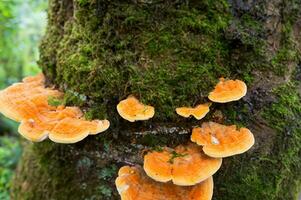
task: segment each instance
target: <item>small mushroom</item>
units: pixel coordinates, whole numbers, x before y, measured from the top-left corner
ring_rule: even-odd
[[[201,127],[197,127],[192,130],[191,140],[199,145],[203,146],[203,152],[209,156],[217,158],[221,158],[243,153],[250,149],[254,144],[255,140],[253,135],[250,130],[246,128],[242,128],[238,129],[235,125],[229,126],[222,125],[214,122],[204,122]]]
[[[220,167],[223,159],[218,159],[212,158],[204,154],[202,150],[198,145],[190,144],[186,146],[178,145],[174,150],[170,148],[165,148],[161,151],[153,151],[146,154],[144,158],[144,169],[147,175],[153,179],[160,182],[165,182],[172,181],[174,184],[184,186],[189,186],[197,184],[203,181],[214,174]]]
[[[220,80],[218,84],[217,84],[212,92],[210,92],[208,97],[211,101],[219,103],[224,103],[234,101],[236,101],[240,99],[247,94],[247,87],[245,83],[243,81],[239,80],[225,80],[224,78],[220,78]]]
[[[211,103],[206,103],[204,104],[200,104],[193,108],[189,107],[182,107],[176,108],[176,113],[181,116],[187,118],[192,115],[193,116],[198,120],[204,118],[209,111],[209,106],[210,108]]]
[[[131,122],[134,122],[140,120],[147,120],[153,117],[155,112],[155,111],[154,107],[142,104],[133,96],[129,96],[127,99],[120,101],[118,105],[117,106],[117,110],[120,116],[125,119]]]
[[[120,195],[122,200],[176,200],[211,200],[213,193],[213,179],[214,178],[210,177],[202,182],[193,186],[189,186],[185,187],[178,186],[171,183],[160,183],[153,180],[146,176],[142,169],[138,166],[133,167],[125,166],[120,169],[115,184]]]

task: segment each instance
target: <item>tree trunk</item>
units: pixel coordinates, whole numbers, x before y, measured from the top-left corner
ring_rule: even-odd
[[[24,152],[15,177],[11,194],[13,199],[53,199],[57,200],[72,199],[119,199],[114,183],[119,166],[131,164],[142,164],[144,151],[149,148],[167,145],[172,147],[189,141],[191,128],[201,123],[197,120],[181,118],[175,114],[175,108],[181,106],[193,106],[199,103],[208,101],[207,96],[220,77],[244,80],[248,86],[248,93],[242,100],[225,104],[213,104],[210,112],[203,121],[214,121],[248,127],[254,133],[256,142],[253,148],[244,154],[224,159],[221,169],[214,175],[215,187],[213,199],[232,200],[240,199],[249,200],[296,200],[301,181],[301,110],[300,91],[301,67],[299,62],[301,45],[301,2],[296,0],[218,0],[63,0],[50,0],[48,29],[40,48],[41,55],[39,63],[47,77],[49,86],[53,84],[66,93],[64,101],[68,105],[79,105],[84,111],[87,118],[109,119],[112,127],[107,131],[96,136],[91,136],[80,142],[72,145],[58,144],[48,141],[34,144],[25,142]],[[156,116],[148,121],[131,123],[124,120],[117,114],[116,107],[117,103],[131,94],[148,104],[153,105],[156,109]]]

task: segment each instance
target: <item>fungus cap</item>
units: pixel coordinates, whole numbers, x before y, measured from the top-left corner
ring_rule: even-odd
[[[2,114],[11,119],[18,122],[22,121],[24,119],[29,119],[36,115],[35,114],[39,112],[39,110],[35,105],[33,102],[26,100],[17,100],[16,98],[16,100],[8,102],[9,103],[2,103],[4,102],[0,100],[1,107],[0,110]]]
[[[194,185],[203,181],[214,174],[220,167],[223,159],[212,158],[206,155],[202,152],[202,148],[194,144],[190,144],[186,146],[178,145],[174,150],[169,148],[165,148],[161,151],[154,151],[147,153],[144,157],[144,169],[147,175],[153,179],[160,182],[165,182],[172,181],[175,185],[188,186]]]
[[[18,132],[24,137],[29,140],[34,142],[38,142],[42,141],[47,138],[50,133],[59,121],[65,118],[78,118],[82,116],[83,115],[80,109],[76,107],[58,107],[57,110],[53,111],[38,111],[40,112],[34,114],[31,118],[23,120],[22,120],[20,126],[19,124]]]
[[[127,99],[120,101],[118,105],[117,106],[117,110],[120,116],[125,119],[131,122],[137,121],[140,120],[147,120],[153,117],[155,113],[155,111],[154,107],[142,104],[133,96],[129,96]]]
[[[0,92],[0,112],[10,119],[20,122],[22,120],[27,118],[28,116],[29,109],[33,109],[33,104],[35,108],[42,109],[54,109],[54,107],[48,105],[48,100],[49,96],[58,97],[62,96],[62,93],[56,90],[45,88],[41,84],[44,78],[41,74],[36,76],[30,77],[25,78],[23,83],[16,83],[1,91]],[[29,107],[26,109],[27,105]]]
[[[176,113],[181,116],[187,118],[192,115],[193,116],[198,120],[204,118],[209,111],[209,106],[210,108],[211,103],[206,103],[204,104],[200,104],[193,108],[189,107],[182,107],[176,108]]]
[[[246,128],[242,128],[238,129],[235,125],[229,126],[222,125],[214,122],[204,122],[201,127],[197,127],[193,129],[191,137],[191,141],[203,146],[203,152],[212,157],[219,158],[226,157],[234,155],[243,153],[250,149],[254,144],[255,140],[253,135],[250,130]]]
[[[218,84],[217,84],[212,92],[210,92],[208,97],[211,101],[219,103],[224,103],[238,100],[245,96],[247,92],[247,87],[245,83],[243,81],[239,80],[225,80],[224,78],[220,78],[220,80]]]
[[[196,185],[192,186],[183,187],[175,185],[171,183],[163,183],[157,182],[147,177],[141,168],[137,166],[138,167],[123,166],[125,167],[120,168],[115,184],[120,195],[122,200],[176,200],[211,200],[213,193],[213,178],[211,177]]]
[[[0,110],[5,116],[21,123],[18,129],[19,133],[29,140],[37,142],[41,141],[48,137],[55,142],[64,143],[73,143],[81,140],[90,134],[96,134],[104,131],[108,128],[110,124],[108,120],[101,120],[88,121],[82,118],[80,118],[83,114],[80,109],[75,107],[53,106],[49,105],[48,102],[49,97],[61,97],[63,94],[57,90],[49,88],[45,88],[45,78],[42,73],[38,75],[24,78],[23,82],[14,84],[0,92]]]
[[[111,123],[107,120],[101,120],[87,121],[83,119],[69,118],[65,118],[59,122],[51,131],[49,134],[49,139],[55,142],[60,143],[75,143],[82,140],[88,136],[89,135],[94,135],[98,133],[102,132],[108,129]]]

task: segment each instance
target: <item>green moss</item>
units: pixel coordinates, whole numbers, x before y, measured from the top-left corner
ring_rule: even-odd
[[[183,3],[176,4],[171,6],[164,3],[138,5],[131,3],[108,4],[104,2],[101,6],[93,1],[74,1],[74,18],[65,18],[64,25],[64,32],[60,31],[62,27],[56,28],[57,24],[54,12],[58,12],[64,8],[53,8],[48,30],[42,46],[42,54],[40,62],[46,74],[50,78],[64,90],[93,100],[89,104],[70,98],[66,98],[66,103],[82,106],[87,108],[89,118],[96,118],[102,116],[116,118],[115,113],[111,111],[118,102],[130,94],[137,95],[143,102],[155,105],[157,112],[154,120],[161,121],[175,120],[176,116],[174,108],[179,106],[188,105],[192,106],[198,103],[207,101],[206,96],[213,87],[219,77],[240,78],[251,84],[253,79],[250,74],[253,69],[272,70],[279,73],[284,62],[292,62],[295,54],[293,48],[286,48],[278,53],[271,62],[265,57],[266,46],[264,36],[266,30],[262,29],[263,21],[256,19],[256,15],[252,12],[243,14],[239,19],[233,18],[227,2],[223,1],[216,2],[208,1],[195,2],[190,5]],[[47,44],[56,43],[57,48],[47,48]],[[99,18],[97,14],[99,10],[103,11]]]
[[[275,170],[273,172],[274,177],[275,175],[276,196],[281,196],[285,199],[293,199],[293,196],[299,188],[297,183],[300,183],[301,171],[301,159],[300,155],[301,151],[301,120],[300,122],[301,114],[301,99],[298,92],[297,92],[295,83],[290,82],[285,85],[281,86],[274,91],[278,98],[278,102],[274,104],[268,109],[266,109],[263,115],[272,127],[275,127],[278,131],[277,137],[278,137],[276,146],[275,150],[278,154],[277,155],[277,159],[274,154],[275,163],[278,167],[279,171]],[[293,180],[289,177],[295,177],[295,180]]]
[[[243,44],[253,46],[255,47],[255,50],[259,50],[262,48],[259,48],[260,46],[265,45],[265,42],[263,37],[265,29],[263,27],[263,22],[257,19],[253,16],[248,13],[244,13],[240,18],[239,21],[235,21],[236,24],[237,22],[237,30],[240,35],[240,40]]]
[[[89,0],[76,0],[76,2],[77,2],[79,6],[85,6],[89,4]]]
[[[73,2],[73,14],[60,19],[54,14],[64,12],[65,7],[58,7],[58,3],[53,0],[47,34],[42,44],[40,62],[47,76],[64,90],[93,100],[89,104],[73,98],[66,98],[66,103],[85,107],[88,112],[87,117],[92,118],[103,116],[115,118],[114,106],[122,99],[131,94],[136,95],[144,102],[154,105],[157,111],[155,121],[168,121],[177,119],[173,108],[186,105],[192,106],[198,103],[207,101],[206,97],[220,76],[244,79],[249,84],[254,80],[250,73],[255,69],[273,71],[279,75],[285,73],[282,66],[296,61],[298,55],[296,49],[292,44],[292,24],[298,12],[297,2],[293,1],[284,5],[283,15],[286,20],[282,35],[281,47],[272,58],[268,58],[266,38],[267,31],[264,27],[264,20],[258,18],[263,9],[260,4],[256,9],[240,14],[239,19],[234,16],[226,0],[215,2],[209,0],[190,3],[178,3],[170,5],[165,3],[145,4],[137,4],[125,2],[116,4],[112,3],[81,0]],[[57,20],[62,20],[63,26],[57,27]],[[51,43],[58,46],[48,48]]]
[[[56,50],[49,49],[49,53],[45,52],[41,60],[44,70],[50,72],[49,68],[55,68],[55,83],[60,83],[61,87],[93,100],[92,105],[84,105],[76,100],[68,98],[66,103],[92,108],[88,115],[91,119],[95,117],[94,105],[99,108],[99,112],[110,115],[110,109],[129,94],[133,94],[139,97],[142,101],[156,106],[157,112],[156,119],[162,121],[170,120],[175,118],[174,108],[183,105],[193,105],[199,101],[206,101],[206,95],[220,76],[231,76],[230,69],[227,59],[229,55],[228,49],[228,42],[223,39],[223,31],[228,25],[231,17],[226,0],[215,3],[210,1],[195,3],[194,8],[184,4],[180,4],[176,7],[163,4],[159,4],[155,6],[141,4],[140,8],[134,4],[124,3],[108,5],[106,13],[100,22],[92,9],[96,7],[94,2],[82,1],[77,1],[74,12],[75,19],[65,22],[64,34],[57,38],[59,46]],[[47,64],[48,55],[55,54],[56,60],[55,66]],[[49,41],[52,36],[46,36],[45,43]],[[160,6],[162,12],[158,13],[156,6]],[[49,26],[56,26],[50,22]],[[161,23],[156,23],[159,19]]]
[[[66,90],[68,91],[65,91],[63,101],[62,99],[62,104],[65,105],[72,105],[83,106],[85,103],[87,99],[87,97],[85,95],[81,94],[78,93],[70,90]]]
[[[288,72],[284,66],[289,66],[293,64],[293,63],[297,63],[300,58],[298,49],[296,46],[292,33],[293,29],[292,25],[288,22],[284,25],[283,29],[281,41],[282,46],[281,47],[276,53],[272,59],[271,62],[273,70],[279,75],[284,75]]]
[[[113,191],[111,187],[105,185],[101,185],[100,187],[99,185],[99,190],[103,198],[111,198],[112,196]]]
[[[293,26],[295,25],[296,21],[299,17],[300,9],[300,2],[299,2],[295,0],[291,0],[293,1],[286,2],[284,5],[283,14],[283,21],[281,37],[280,44],[281,46],[274,56],[271,61],[273,70],[279,75],[285,75],[285,74],[290,71],[286,71],[284,66],[289,66],[293,64],[291,63],[297,63],[300,58],[300,51],[297,46],[294,36],[294,30]]]
[[[61,99],[54,97],[49,97],[48,100],[48,104],[52,106],[56,106],[63,105],[63,101]]]
[[[106,180],[111,178],[115,176],[118,170],[116,165],[112,164],[114,165],[112,165],[109,167],[108,167],[101,169],[99,176],[100,179]]]

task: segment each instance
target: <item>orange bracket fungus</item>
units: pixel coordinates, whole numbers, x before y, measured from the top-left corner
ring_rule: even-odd
[[[175,185],[188,186],[194,185],[203,181],[211,176],[220,168],[223,159],[212,158],[206,155],[202,152],[202,148],[194,144],[190,144],[186,146],[178,145],[174,150],[170,148],[165,148],[161,151],[153,151],[146,154],[144,158],[144,169],[147,175],[153,179],[160,182],[165,182],[172,181]]]
[[[134,122],[140,120],[147,120],[153,117],[155,113],[155,111],[154,107],[142,104],[133,96],[129,96],[127,99],[120,101],[118,105],[117,106],[117,110],[120,116],[125,119],[131,122]]]
[[[247,92],[247,88],[246,84],[242,81],[238,80],[225,80],[224,78],[220,78],[220,80],[218,84],[217,84],[212,92],[210,92],[208,97],[211,101],[219,103],[224,103],[238,100],[245,96]]]
[[[38,142],[43,140],[48,137],[53,141],[59,143],[74,143],[79,141],[90,135],[102,132],[109,128],[109,120],[101,120],[88,121],[81,119],[82,115],[81,111],[75,107],[67,107],[62,109],[62,108],[55,111],[50,111],[46,112],[38,113],[32,118],[26,120],[22,120],[18,130],[21,135],[28,139],[32,141]]]
[[[74,143],[80,141],[90,134],[94,134],[105,131],[109,126],[110,124],[108,120],[100,120],[88,121],[83,118],[83,114],[78,107],[50,106],[48,102],[49,97],[60,97],[64,94],[56,90],[44,87],[45,79],[42,73],[36,76],[24,78],[22,83],[17,83],[1,91],[0,92],[0,111],[9,118],[21,123],[18,130],[20,134],[29,140],[36,142],[42,141],[48,137],[54,142],[63,143]]]
[[[22,120],[18,130],[19,133],[23,136],[29,140],[37,142],[44,140],[49,134],[59,121],[67,117],[78,118],[82,116],[82,112],[78,108],[74,107],[67,107],[65,108],[60,106],[56,109],[58,110],[50,111],[48,110],[46,111],[34,113],[36,114],[31,118],[24,120]]]
[[[102,132],[108,129],[110,124],[108,120],[101,120],[87,121],[82,119],[66,118],[62,120],[52,129],[52,130],[49,135],[49,139],[55,142],[60,143],[74,143],[79,141],[83,139],[89,135],[94,135],[98,133]]]
[[[252,147],[255,141],[254,137],[250,130],[246,128],[242,128],[238,129],[235,125],[227,126],[212,122],[204,122],[201,127],[197,127],[193,129],[191,137],[191,141],[203,146],[204,153],[212,157],[219,158],[226,157],[234,155],[243,153]]]
[[[184,200],[211,200],[213,193],[213,178],[209,177],[202,182],[196,185],[183,187],[175,185],[171,183],[160,183],[153,180],[146,176],[142,169],[138,167],[123,166],[119,171],[118,176],[115,182],[118,191],[121,197],[121,200]]]
[[[206,116],[206,115],[209,111],[209,106],[210,108],[211,103],[204,103],[206,104],[202,104],[195,106],[197,107],[192,108],[188,107],[182,107],[176,108],[176,113],[181,116],[187,118],[192,115],[193,116],[198,120],[199,120]]]
[[[0,92],[0,112],[10,119],[20,122],[24,118],[26,118],[28,114],[34,112],[32,109],[52,109],[52,107],[48,105],[48,96],[58,97],[62,96],[62,93],[56,90],[52,90],[47,88],[44,88],[43,83],[44,85],[44,76],[40,74],[38,76],[25,78],[23,83],[17,83],[1,91]]]

